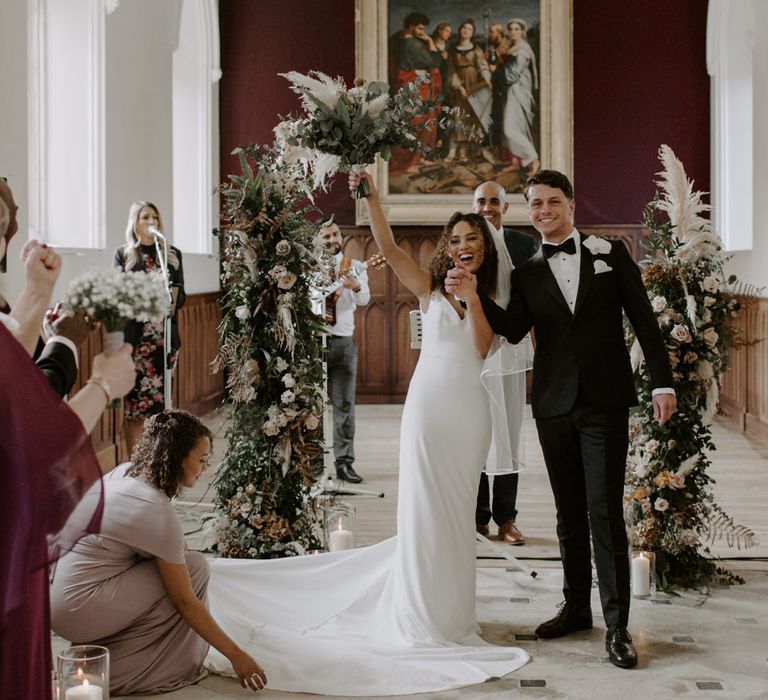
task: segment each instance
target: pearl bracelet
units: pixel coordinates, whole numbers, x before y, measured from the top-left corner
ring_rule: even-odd
[[[92,376],[85,384],[94,384],[100,387],[106,396],[108,405],[111,401],[112,397],[111,389],[108,383],[103,377],[97,376]]]

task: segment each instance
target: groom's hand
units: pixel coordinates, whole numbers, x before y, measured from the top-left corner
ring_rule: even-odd
[[[664,425],[677,409],[676,396],[672,394],[658,394],[652,397],[652,403],[654,411],[654,416],[660,426]]]
[[[471,273],[460,267],[456,267],[448,270],[445,280],[445,289],[448,294],[453,294],[464,279],[469,279]]]

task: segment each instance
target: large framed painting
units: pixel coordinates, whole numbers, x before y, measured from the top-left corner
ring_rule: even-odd
[[[504,223],[529,223],[521,187],[527,178],[540,168],[554,168],[572,176],[572,0],[367,0],[356,0],[356,72],[362,79],[386,81],[393,90],[420,78],[422,94],[444,105],[460,107],[466,128],[445,129],[430,121],[422,133],[422,140],[432,148],[429,157],[396,148],[388,162],[379,160],[372,168],[391,225],[444,224],[454,210],[468,210],[476,185],[494,179],[506,188],[511,203]],[[365,207],[358,201],[357,223],[367,223]]]

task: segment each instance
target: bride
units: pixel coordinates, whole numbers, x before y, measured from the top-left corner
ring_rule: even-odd
[[[371,177],[365,174],[370,190],[367,200],[373,236],[401,282],[418,297],[423,316],[423,346],[403,410],[400,443],[397,536],[369,548],[273,561],[219,559],[211,562],[210,610],[223,629],[258,659],[268,673],[271,689],[337,695],[373,696],[438,691],[478,683],[513,672],[527,662],[528,654],[519,648],[491,646],[479,637],[475,609],[476,572],[474,511],[479,477],[488,456],[492,430],[489,398],[481,382],[481,370],[495,336],[483,316],[475,323],[454,296],[444,293],[443,283],[448,267],[461,266],[473,274],[462,283],[493,294],[496,286],[497,252],[485,220],[480,215],[455,213],[445,227],[428,270],[420,267],[395,241]],[[206,663],[211,671],[233,675],[228,660],[212,648]],[[349,185],[354,191],[361,177],[350,174]]]

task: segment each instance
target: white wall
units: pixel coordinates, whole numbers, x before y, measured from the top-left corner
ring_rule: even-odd
[[[171,65],[179,12],[174,3],[151,0],[123,0],[106,20],[106,248],[98,251],[64,249],[64,267],[55,293],[60,294],[67,282],[81,272],[95,266],[110,266],[114,251],[123,242],[129,204],[138,199],[148,199],[158,205],[173,243],[173,220],[171,106]],[[27,75],[24,58],[27,54],[27,0],[1,0],[0,10],[0,84],[3,106],[0,116],[0,175],[8,176],[19,208],[20,232],[13,241],[9,253],[9,271],[4,280],[5,294],[12,300],[21,287],[21,275],[14,268],[22,245],[27,238],[28,178],[41,175],[29,172],[27,142]],[[184,255],[185,280],[188,294],[219,290],[218,261],[210,255]],[[213,159],[218,162],[218,142]]]
[[[726,274],[736,274],[742,281],[760,286],[767,286],[763,294],[768,297],[768,220],[763,206],[768,202],[768,69],[768,2],[753,2],[755,21],[754,31],[755,40],[753,98],[754,120],[754,150],[753,154],[754,172],[753,186],[754,198],[754,229],[753,250],[734,253],[726,269]]]
[[[14,264],[26,239],[25,235],[27,224],[27,114],[26,63],[27,41],[26,37],[27,17],[27,4],[25,0],[1,0],[0,5],[0,67],[0,94],[2,98],[2,109],[0,113],[0,176],[8,177],[19,208],[20,231],[12,241],[8,254],[8,273],[0,276],[0,288],[12,301],[20,286],[20,273]]]

